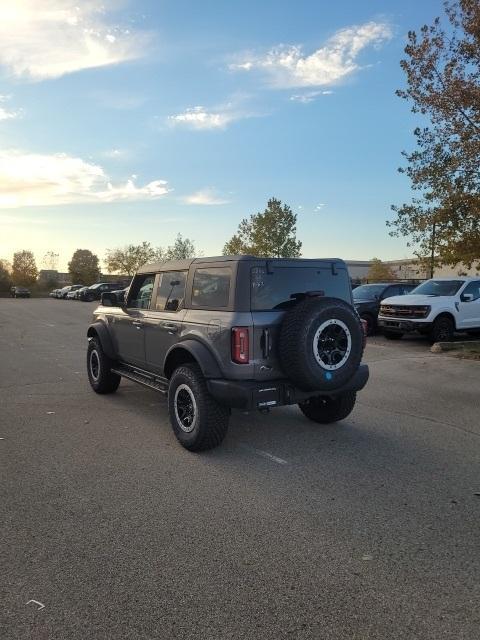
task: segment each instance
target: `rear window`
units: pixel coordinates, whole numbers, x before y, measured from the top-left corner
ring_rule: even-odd
[[[251,310],[264,311],[287,308],[295,304],[296,296],[300,296],[306,292],[321,291],[325,296],[339,298],[351,303],[349,278],[344,269],[337,269],[337,275],[333,275],[330,269],[314,267],[297,267],[271,268],[268,273],[266,267],[254,267],[251,271]]]
[[[230,267],[212,267],[210,268],[200,268],[195,271],[192,294],[192,307],[203,307],[220,308],[228,306],[230,289],[231,271]]]

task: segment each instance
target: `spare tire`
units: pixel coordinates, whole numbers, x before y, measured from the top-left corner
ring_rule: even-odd
[[[342,300],[334,298],[313,297],[303,299],[286,313],[280,330],[279,353],[282,366],[286,374],[296,386],[306,391],[333,391],[345,384],[351,379],[359,367],[364,350],[363,330],[359,316],[351,306]]]

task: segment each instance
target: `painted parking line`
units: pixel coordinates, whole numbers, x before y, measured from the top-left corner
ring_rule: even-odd
[[[272,461],[278,464],[285,465],[289,463],[285,460],[266,451],[254,448],[248,445],[244,444],[238,445],[243,449],[255,454],[259,456]]]

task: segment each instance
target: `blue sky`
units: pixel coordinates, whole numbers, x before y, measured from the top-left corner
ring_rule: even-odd
[[[298,214],[298,234],[306,257],[334,255],[349,259],[398,258],[410,255],[404,239],[390,239],[385,224],[391,205],[410,198],[409,182],[396,171],[402,161],[401,150],[412,148],[415,122],[408,105],[393,94],[405,81],[399,65],[407,31],[430,21],[441,12],[440,3],[429,0],[376,1],[222,1],[138,0],[132,1],[14,0],[0,4],[0,258],[10,259],[15,249],[33,249],[40,267],[46,250],[58,251],[63,269],[76,248],[90,248],[103,257],[105,249],[143,240],[162,246],[171,244],[178,232],[191,238],[205,255],[217,255],[242,218],[263,209],[270,196],[282,199]]]

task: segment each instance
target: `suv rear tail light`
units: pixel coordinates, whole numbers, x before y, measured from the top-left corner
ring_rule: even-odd
[[[249,331],[247,327],[234,327],[232,330],[232,342],[231,349],[232,361],[238,364],[249,364]]]

